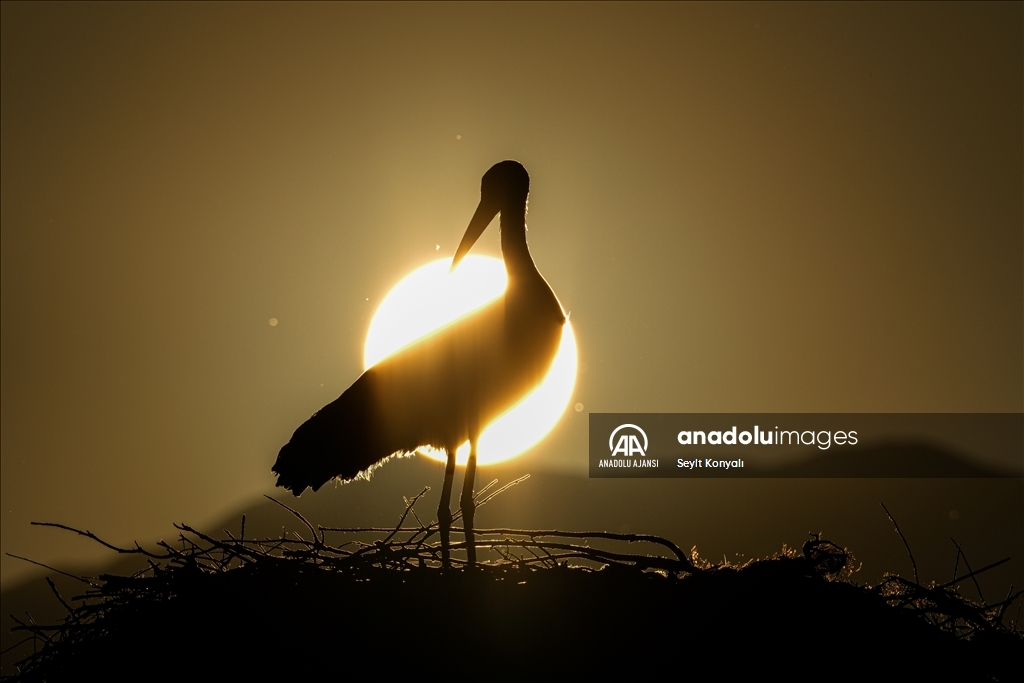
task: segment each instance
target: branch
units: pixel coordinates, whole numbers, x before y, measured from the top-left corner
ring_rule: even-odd
[[[135,548],[131,549],[120,548],[104,541],[91,532],[87,531],[83,531],[72,527],[57,523],[35,522],[31,522],[31,525],[39,526],[52,527],[74,532],[79,535],[89,538],[110,549],[122,554],[141,554],[156,559],[169,559],[170,556],[164,555],[158,555],[148,552],[136,543]]]
[[[30,563],[72,578],[87,584],[88,585],[94,587],[98,587],[86,578],[75,575],[69,573],[31,559],[9,553],[5,553],[9,556],[13,558],[22,560]]]
[[[266,494],[265,497],[292,513],[295,516],[307,527],[313,536],[315,542],[323,545],[323,540],[319,538],[316,531],[312,525],[301,513],[278,500]]]
[[[910,558],[913,568],[916,583],[920,585],[917,566],[908,542],[895,520],[884,504],[885,503],[880,503],[890,520],[894,525],[896,531],[902,540]]]
[[[980,598],[983,604],[987,606],[979,584],[974,576],[975,572],[972,571],[968,560],[965,553],[962,551],[962,547],[952,538],[950,539],[958,550],[958,555],[963,557],[965,564],[967,567]]]
[[[424,489],[412,499],[412,501],[408,502],[405,510],[400,519],[399,523],[395,528],[382,542],[386,544],[401,530],[405,520],[411,510],[416,503],[424,494],[430,490],[430,487],[424,487]]]
[[[939,586],[936,586],[935,589],[943,589],[948,588],[965,579],[974,577],[988,570],[1001,565],[1010,560],[1012,558],[1005,558],[1001,560],[990,564],[978,570],[971,572]]]
[[[693,568],[692,560],[672,542],[659,536],[642,534],[624,534],[608,532],[571,532],[555,530],[522,530],[498,528],[499,529],[474,529],[474,533],[481,535],[496,534],[507,534],[525,536],[532,538],[543,537],[582,538],[600,538],[625,541],[630,543],[637,542],[648,542],[661,545],[669,549],[679,561]],[[695,574],[702,571],[694,567]]]
[[[512,481],[498,489],[476,504],[476,508],[481,507],[498,495],[499,495],[510,488],[524,481],[530,477],[530,473]],[[481,495],[498,480],[494,480],[493,482],[483,489],[482,489],[478,495]]]
[[[73,609],[64,599],[56,587],[53,581],[48,577],[44,577],[51,590],[56,597],[69,613],[74,613]]]

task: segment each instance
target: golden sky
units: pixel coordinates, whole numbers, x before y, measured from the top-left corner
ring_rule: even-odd
[[[65,553],[28,521],[52,519],[104,532],[114,541],[157,538],[175,521],[201,523],[271,488],[270,464],[295,427],[351,384],[361,371],[363,337],[376,304],[406,272],[455,248],[478,201],[480,176],[495,161],[514,157],[531,171],[530,246],[539,268],[572,317],[582,366],[573,401],[584,404],[524,459],[524,468],[586,472],[587,412],[886,412],[1024,411],[1024,90],[1021,4],[87,4],[2,4],[2,477],[2,549],[46,561]],[[478,253],[499,253],[496,229],[482,238]],[[27,569],[2,558],[5,583]]]

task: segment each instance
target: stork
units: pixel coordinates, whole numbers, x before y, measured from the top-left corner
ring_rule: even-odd
[[[451,495],[457,447],[469,440],[470,450],[460,499],[469,566],[475,566],[473,485],[475,477],[478,439],[483,428],[513,406],[541,382],[557,353],[566,317],[553,291],[538,271],[528,249],[525,223],[530,176],[519,162],[506,160],[492,166],[482,178],[480,201],[453,259],[451,269],[455,269],[496,215],[500,214],[501,250],[508,277],[505,293],[481,308],[420,339],[366,370],[344,393],[304,422],[280,451],[272,470],[278,475],[277,484],[298,496],[308,487],[315,491],[332,478],[346,482],[396,456],[426,446],[444,450],[447,458],[438,514],[443,567],[450,566]]]

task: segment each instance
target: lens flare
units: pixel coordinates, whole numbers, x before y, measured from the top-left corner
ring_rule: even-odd
[[[405,277],[384,298],[371,321],[364,348],[364,367],[368,368],[427,334],[485,305],[502,294],[508,284],[503,261],[492,257],[468,255],[454,272],[449,273],[451,259],[441,259],[422,266]],[[515,457],[539,442],[557,423],[571,400],[577,371],[577,347],[571,325],[567,320],[558,352],[543,382],[521,401],[484,428],[478,444],[478,463],[484,465]],[[467,441],[457,451],[456,463],[465,465],[470,447]],[[423,447],[419,452],[438,460],[445,460],[443,452]]]

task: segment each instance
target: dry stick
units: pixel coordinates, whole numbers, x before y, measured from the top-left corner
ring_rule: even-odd
[[[200,546],[190,539],[187,539],[182,533],[181,537],[184,545],[185,542],[189,543],[192,547],[194,552],[208,557],[211,561],[216,562],[215,558],[209,553],[207,549]],[[186,525],[178,525],[173,525],[177,528],[186,530],[193,534],[200,535],[200,534]],[[210,536],[203,539],[206,540],[216,547],[216,544]]]
[[[477,508],[481,507],[498,495],[531,477],[527,474],[512,481],[501,487],[476,504]],[[490,486],[490,484],[481,491],[481,494],[487,490]],[[497,481],[496,479],[492,484]]]
[[[59,592],[54,583],[48,576],[45,579],[51,590],[56,597],[69,613],[73,614],[74,612],[73,608],[66,602]]]
[[[142,548],[136,543],[135,549],[127,549],[118,547],[104,541],[89,531],[83,531],[72,527],[57,523],[37,522],[31,522],[31,525],[59,528],[64,530],[71,531],[79,535],[87,537],[110,549],[122,554],[142,554],[155,559],[168,559],[168,556],[156,555]]]
[[[543,558],[535,552],[532,548],[526,547],[525,549],[533,555],[536,560],[546,562],[546,558]],[[550,553],[547,554],[550,556]],[[528,561],[530,560],[525,560]]]
[[[662,545],[669,549],[690,572],[699,573],[704,572],[694,566],[690,559],[672,542],[658,536],[637,534],[620,534],[608,532],[564,532],[556,530],[485,529],[476,531],[481,535],[493,535],[497,534],[526,536],[533,538],[546,536],[570,538],[603,538],[611,540],[623,540],[629,542],[649,542]],[[395,530],[383,527],[343,528],[333,528],[321,527],[325,531],[362,532],[386,532],[390,533]],[[367,547],[356,553],[362,555],[366,554],[371,548]],[[407,528],[399,530],[412,531],[421,531],[422,529]],[[503,488],[513,485],[525,478],[521,478]],[[500,492],[500,490],[488,497],[490,498]],[[459,532],[458,528],[453,528],[453,532]],[[515,544],[522,548],[526,544]],[[460,547],[457,543],[453,548]],[[536,547],[542,547],[540,543]]]
[[[475,509],[478,509],[494,498],[510,488],[524,481],[531,476],[527,474],[503,486],[489,495],[481,501],[475,504]],[[462,517],[461,509],[453,515],[452,521],[453,523]],[[484,489],[485,490],[491,486],[491,483]],[[474,533],[477,533],[474,528]],[[475,495],[474,500],[475,502],[476,496]]]
[[[661,545],[669,549],[679,561],[693,567],[691,560],[675,544],[668,540],[658,536],[642,534],[623,534],[608,532],[570,532],[555,530],[526,530],[504,529],[482,529],[476,531],[479,535],[496,534],[508,534],[526,536],[533,538],[547,536],[569,538],[600,538],[625,541],[630,543],[637,542],[648,542]]]
[[[419,518],[414,508],[410,507],[409,510],[418,524],[419,524],[421,528],[425,526]],[[425,490],[429,490],[428,486]],[[417,535],[414,532],[413,536]],[[402,500],[405,500],[404,496]]]
[[[295,516],[307,527],[313,536],[315,541],[318,537],[316,531],[310,523],[301,513],[278,500],[266,494],[265,497],[292,513]],[[321,538],[319,542],[323,545],[323,539]]]
[[[952,581],[955,582],[957,578],[958,569],[959,565],[960,554],[959,549],[956,554],[955,563],[953,573]]]
[[[200,532],[185,524],[175,524],[174,526],[179,529],[185,531],[194,535],[216,547],[221,544],[210,537]],[[251,556],[252,552],[243,545],[241,545],[231,551],[239,555],[247,554]],[[197,549],[197,552],[205,552],[201,547],[189,540]]]
[[[910,558],[913,568],[916,583],[920,585],[919,580],[917,566],[908,542],[895,520],[884,504],[885,503],[880,503],[890,520],[894,525],[896,531],[902,540]]]
[[[584,557],[595,561],[625,563],[630,563],[637,567],[670,569],[674,571],[678,570],[679,560],[660,556],[646,556],[632,555],[600,550],[588,547],[571,544],[555,543],[543,543],[535,541],[522,541],[515,543],[515,547],[525,548],[534,547],[550,554],[548,549],[563,550],[578,553],[580,557]],[[507,546],[506,541],[487,541],[483,540],[476,543],[478,547]],[[452,550],[464,548],[466,543],[458,543],[451,546]]]
[[[1002,624],[1002,620],[1007,608],[1014,602],[1017,601],[1017,598],[1024,594],[1024,588],[1016,593],[1008,596],[1008,598],[1002,602],[992,606],[992,608],[998,607],[1000,608],[998,613],[994,618],[995,622],[1000,625]],[[1019,619],[1020,606],[1018,608],[1018,617]],[[1011,584],[1011,594],[1013,587]],[[1015,623],[1015,629],[1016,627],[1016,622]]]
[[[538,561],[542,562],[546,566],[550,567],[553,566],[557,566],[557,559],[554,559],[552,553],[548,551],[546,547],[542,544],[538,544],[538,548],[546,555],[543,557],[532,551],[529,546],[521,546],[533,554],[534,554]],[[516,541],[515,545],[520,545],[520,543]]]
[[[425,544],[427,540],[434,532],[433,525],[427,526],[423,526],[423,524],[416,514],[414,509],[412,513],[416,520],[421,526],[418,530],[414,531],[409,537],[408,542],[413,543],[413,542],[421,545]],[[416,538],[422,533],[423,537],[418,539]]]
[[[396,529],[389,527],[357,527],[353,528],[335,527],[318,527],[324,532],[355,533],[391,533],[392,531],[405,532],[413,532],[408,542],[414,542],[415,537],[420,533],[425,533],[424,539],[415,542],[422,543],[431,535],[436,531],[436,522],[424,527],[412,509],[412,514],[417,518],[417,522],[422,525],[419,527],[404,527]]]
[[[35,635],[33,634],[7,648],[0,650],[0,655],[3,655],[11,651],[35,638]],[[31,656],[28,657],[31,658]]]
[[[491,549],[502,555],[503,558],[508,562],[512,564],[518,565],[520,558],[513,554],[509,549],[508,543],[514,542],[514,540],[509,538],[505,538],[506,543],[504,545],[505,550],[502,550],[496,546]]]
[[[87,578],[74,575],[28,558],[9,553],[5,553],[10,557],[28,562],[44,568],[75,579],[93,587],[97,587],[98,586],[87,579]]]
[[[994,626],[992,617],[987,614],[1002,604],[985,607],[982,611],[975,610],[957,594],[948,592],[945,587],[924,588],[898,576],[888,577],[878,588],[882,589],[887,584],[895,584],[908,591],[899,595],[891,595],[885,598],[888,601],[897,603],[901,607],[909,605],[924,614],[940,614],[948,618],[942,623],[962,619],[969,635],[979,627],[990,628]],[[929,601],[934,606],[930,608],[921,601]]]
[[[972,575],[972,579],[983,605],[988,606],[984,598],[979,584],[973,575],[974,573],[971,569],[971,567],[965,553],[963,553],[962,548],[953,538],[950,539],[957,548],[959,554],[963,556],[965,564]]]
[[[319,527],[322,531],[327,532],[354,533],[371,533],[375,532],[382,533],[389,533],[395,528],[391,527]],[[407,527],[398,530],[401,531],[418,531],[423,529],[415,527]]]
[[[475,503],[477,498],[483,494],[497,483],[498,479],[494,478],[488,484],[479,490],[474,493],[473,498]]]
[[[998,615],[998,621],[1001,623],[1006,610],[1012,602],[1014,598],[1013,593],[1014,584],[1011,583],[1006,599],[1005,598],[1003,602],[1000,611]]]
[[[597,562],[598,561],[584,553],[576,552],[565,552],[556,554],[549,554],[545,557],[527,558],[520,560],[521,564],[528,565],[541,563],[546,567],[550,568],[553,562],[556,567],[559,560],[568,559],[579,558]],[[600,562],[605,565],[615,565],[621,567],[629,566],[622,563],[603,560]],[[592,572],[591,568],[581,566],[580,569]]]
[[[408,502],[405,511],[401,516],[398,524],[395,528],[382,542],[386,544],[400,531],[405,520],[411,510],[416,503],[424,494],[430,490],[429,486],[424,488],[422,491],[413,498],[411,502]]]
[[[188,544],[191,548],[191,550],[196,551],[201,549],[200,546],[190,539],[189,539],[182,534],[180,534],[181,539],[184,550],[185,544]]]
[[[41,626],[36,623],[30,612],[24,611],[32,625],[28,625],[12,615],[9,616],[20,625],[18,627],[12,628],[11,631],[22,630],[28,631],[39,637],[44,639],[48,642],[53,643],[53,637],[46,633],[47,630],[56,631],[60,629],[60,626],[52,625],[45,625]]]
[[[933,590],[943,589],[948,588],[965,579],[974,577],[988,570],[1008,562],[1012,558],[1005,558],[1001,560],[990,564],[976,571],[971,572],[951,581],[936,587]],[[970,569],[969,564],[967,569]]]
[[[547,544],[531,541],[511,542],[512,546],[528,550],[532,553],[531,547],[535,547],[551,557],[548,548],[576,551],[569,556],[581,557],[598,562],[629,563],[644,567],[657,567],[675,569],[673,566],[665,567],[665,563],[675,564],[676,561],[666,557],[625,555],[592,549],[588,547],[568,544]],[[380,547],[375,545],[366,547],[346,559],[346,564],[357,561],[373,564],[377,563],[377,552]],[[395,545],[403,546],[403,544],[391,544],[391,557],[396,559],[420,555],[422,551],[418,549],[412,550],[396,550]],[[509,542],[504,540],[479,543],[480,547],[509,546]],[[451,544],[452,550],[465,549],[465,543]],[[541,561],[551,561],[534,554]],[[429,548],[427,552],[433,554],[434,548]]]
[[[182,556],[183,551],[179,551],[164,541],[162,540],[157,542],[157,546],[163,548],[168,551],[171,555],[171,560],[177,559]]]
[[[243,547],[244,549],[244,544],[240,544],[239,540],[234,537],[227,529],[223,529],[224,533],[228,536],[229,541],[222,541],[217,547],[221,550],[222,556],[220,563],[222,570],[227,568],[234,559],[241,559],[237,554],[229,550],[228,546]]]
[[[490,549],[500,555],[506,562],[509,562],[511,564],[515,564],[514,555],[505,551],[498,547],[493,547]]]

